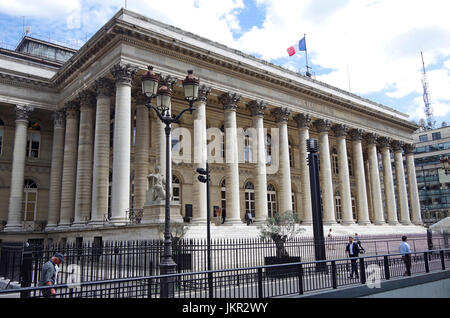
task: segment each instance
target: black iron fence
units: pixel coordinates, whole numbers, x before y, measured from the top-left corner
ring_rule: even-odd
[[[0,254],[0,277],[21,282],[21,286],[37,286],[40,278],[42,267],[57,251],[65,255],[65,262],[60,265],[57,283],[67,283],[76,271],[82,282],[160,275],[159,264],[163,249],[163,240],[149,240],[144,241],[110,242],[74,244],[54,244],[43,246],[31,246],[26,248],[20,243],[13,244],[3,243]],[[275,242],[262,240],[258,238],[246,238],[244,239],[212,239],[211,246],[212,270],[218,270],[261,266],[274,264],[273,259],[276,254]],[[202,239],[173,240],[173,257],[179,273],[199,272],[207,270],[207,241]],[[365,251],[366,256],[396,253],[401,240],[399,236],[361,236],[361,244]],[[310,237],[298,237],[286,242],[285,247],[291,257],[282,262],[300,262],[314,261],[314,240]],[[447,248],[446,243],[443,237],[435,235],[429,242],[426,235],[408,235],[408,241],[413,252],[424,250]],[[345,248],[349,237],[335,237],[325,241],[327,259],[338,259],[346,257]],[[27,268],[23,268],[24,258],[27,260],[26,264]],[[21,277],[21,270],[28,278]]]
[[[359,284],[374,284],[370,287],[375,288],[384,281],[399,277],[448,270],[450,263],[450,249],[435,250],[414,252],[405,256],[398,254],[381,255],[360,257],[354,260],[354,269],[358,271],[358,276],[350,277],[352,262],[350,258],[266,266],[208,271],[158,276],[150,276],[89,282],[83,282],[75,284],[62,284],[49,287],[34,287],[0,291],[0,297],[41,297],[44,290],[55,289],[54,297],[59,298],[160,298],[161,282],[169,282],[173,286],[174,298],[264,298],[300,295],[320,290],[330,290],[345,286],[355,286]]]

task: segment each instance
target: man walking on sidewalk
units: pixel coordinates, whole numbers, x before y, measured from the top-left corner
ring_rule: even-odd
[[[357,243],[353,241],[353,237],[351,235],[349,238],[349,242],[346,247],[346,251],[347,255],[351,258],[351,272],[349,278],[353,278],[353,275],[355,272],[356,278],[359,278],[358,270],[357,265],[357,259],[359,255],[360,250],[358,245]]]
[[[58,265],[64,262],[64,256],[60,253],[55,253],[53,257],[48,262],[43,265],[40,279],[39,286],[51,286],[56,284],[56,277],[57,273]],[[54,288],[42,290],[44,298],[51,298],[56,296],[56,291]]]

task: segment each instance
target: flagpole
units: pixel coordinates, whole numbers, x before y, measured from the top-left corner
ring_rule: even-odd
[[[305,47],[306,63],[306,76],[311,77],[311,74],[309,73],[308,58],[307,51],[306,38],[306,34],[304,34],[305,43]]]

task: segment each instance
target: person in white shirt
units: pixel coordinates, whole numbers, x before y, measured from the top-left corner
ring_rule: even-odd
[[[399,253],[402,254],[402,259],[405,264],[406,268],[406,270],[404,274],[404,276],[410,276],[411,260],[410,256],[411,250],[409,245],[407,242],[407,238],[406,236],[402,236],[402,241],[399,246]]]

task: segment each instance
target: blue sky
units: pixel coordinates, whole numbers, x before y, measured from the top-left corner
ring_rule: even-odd
[[[422,96],[421,51],[424,55],[434,116],[438,126],[444,121],[450,123],[450,22],[450,2],[445,0],[428,0],[425,6],[422,0],[241,0],[165,0],[162,6],[161,1],[147,0],[126,0],[127,8],[149,17],[194,33],[295,71],[305,73],[305,52],[289,57],[286,50],[306,33],[309,64],[312,68],[316,79],[409,114],[411,119],[416,121],[424,117]],[[31,28],[31,36],[53,41],[72,47],[78,48],[121,8],[125,6],[125,0],[67,0],[63,2],[58,0],[1,0],[0,5],[0,46],[14,48],[20,40],[23,32],[23,22]]]

